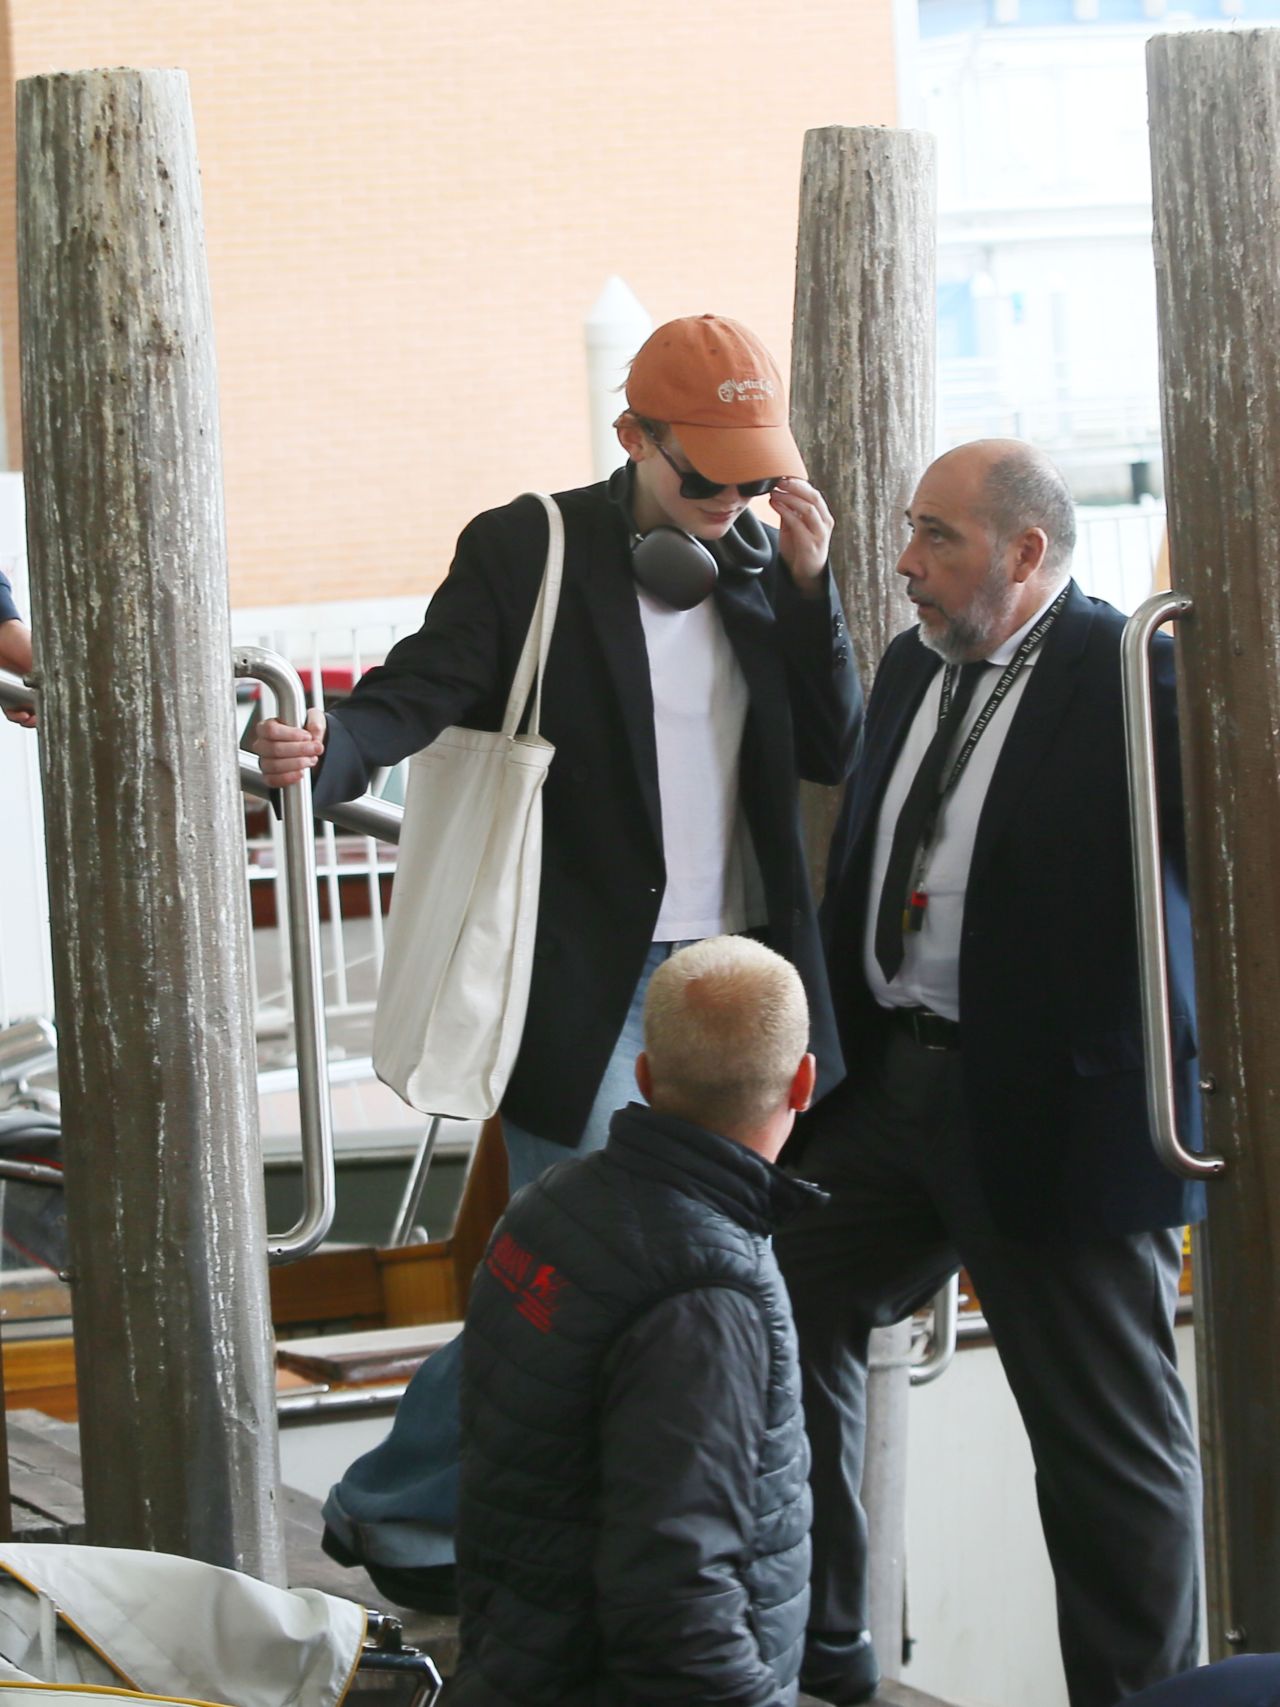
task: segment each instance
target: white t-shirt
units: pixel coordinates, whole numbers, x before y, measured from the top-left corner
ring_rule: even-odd
[[[667,882],[653,940],[682,941],[744,930],[766,922],[762,877],[741,808],[739,782],[740,751],[748,706],[748,689],[712,598],[687,611],[677,611],[637,588],[650,668]]]

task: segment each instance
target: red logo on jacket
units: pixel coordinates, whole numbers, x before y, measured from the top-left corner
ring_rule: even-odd
[[[542,1333],[551,1331],[553,1317],[567,1283],[552,1264],[541,1263],[508,1233],[502,1233],[485,1261],[488,1270],[513,1296],[518,1312]]]

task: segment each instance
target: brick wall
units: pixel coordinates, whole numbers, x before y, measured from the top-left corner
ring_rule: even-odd
[[[11,462],[17,462],[16,286],[13,249],[12,77],[98,65],[181,66],[190,76],[202,171],[219,362],[233,602],[255,605],[429,591],[446,569],[455,533],[471,514],[530,485],[566,486],[590,479],[582,320],[608,274],[621,273],[656,320],[712,308],[751,323],[786,363],[802,132],[819,124],[893,122],[891,0],[802,0],[794,9],[755,0],[689,0],[681,6],[622,6],[615,0],[501,0],[449,6],[437,0],[181,0],[0,0],[0,100],[0,332]]]

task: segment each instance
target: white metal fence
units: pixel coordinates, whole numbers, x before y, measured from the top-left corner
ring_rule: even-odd
[[[359,1051],[362,1021],[371,1013],[383,956],[383,889],[395,866],[395,849],[373,838],[345,833],[318,819],[316,854],[322,913],[322,950],[327,1018],[341,1040],[347,1021],[350,1047]],[[264,646],[286,657],[300,673],[309,705],[320,706],[344,695],[368,668],[382,660],[395,640],[419,626],[424,608],[421,599],[402,599],[236,611],[232,619],[233,643]],[[265,804],[246,805],[247,849],[251,907],[259,926],[279,925],[285,916],[282,828]],[[265,1045],[273,1035],[288,1039],[291,1008],[288,961],[261,929],[255,931],[258,1035]],[[271,713],[252,687],[240,701],[242,727],[247,729],[259,712]],[[402,799],[401,778],[393,772],[375,779],[374,791],[399,803]]]
[[[1077,508],[1078,540],[1073,566],[1074,577],[1085,592],[1104,599],[1129,615],[1150,594],[1163,547],[1165,532],[1165,505],[1152,501],[1138,505],[1082,507]]]
[[[1072,363],[1062,358],[1051,364],[1042,377],[1042,389],[1036,393],[1034,376],[989,358],[953,358],[939,363],[936,441],[940,450],[981,437],[1012,437],[1026,439],[1055,455],[1076,456],[1083,452],[1115,451],[1121,460],[1143,460],[1159,454],[1161,434],[1158,393],[1153,389],[1137,391],[1120,387],[1100,395],[1076,391]]]

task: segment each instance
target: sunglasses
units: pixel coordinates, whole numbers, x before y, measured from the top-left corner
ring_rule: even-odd
[[[650,435],[651,439],[659,453],[680,479],[679,491],[681,496],[687,499],[698,500],[710,498],[722,492],[735,483],[716,483],[692,469],[681,468],[659,442]],[[743,498],[751,498],[771,493],[780,483],[780,477],[736,483],[736,489]]]

